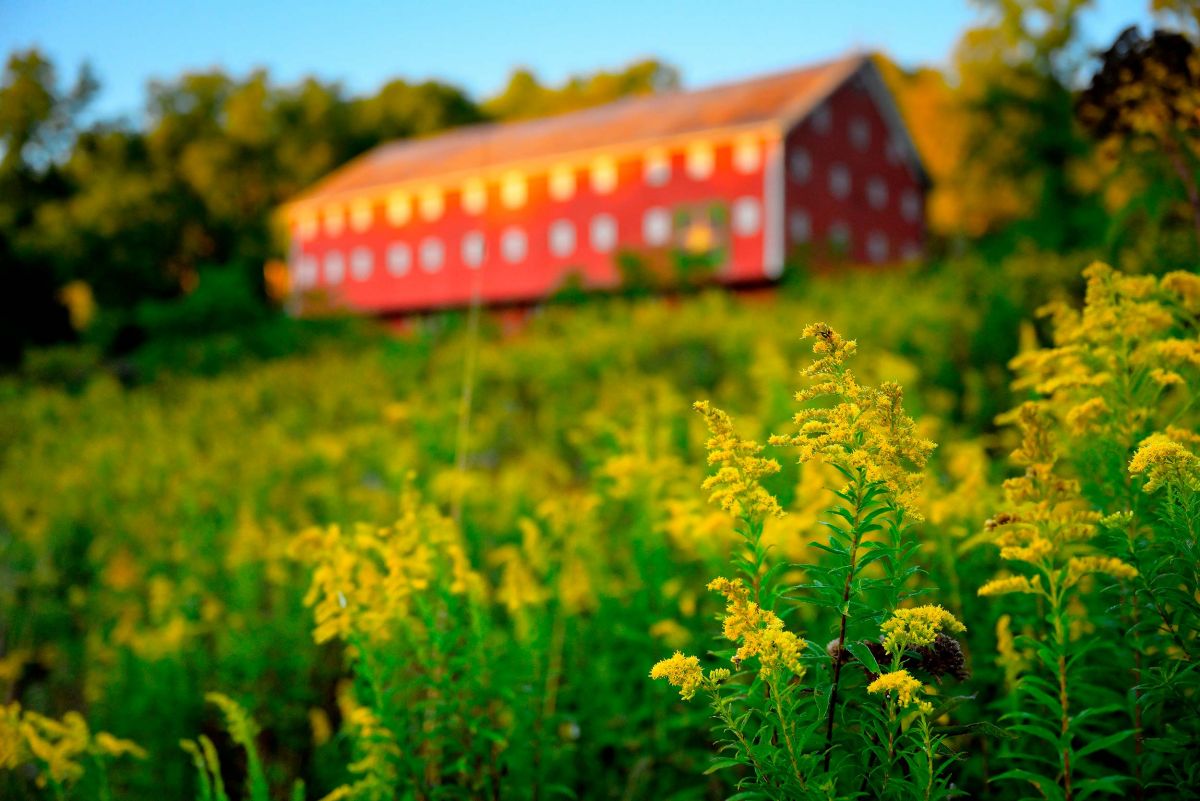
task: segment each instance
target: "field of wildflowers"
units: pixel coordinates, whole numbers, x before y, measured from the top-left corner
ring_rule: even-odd
[[[0,385],[0,797],[107,799],[688,799],[1189,798],[1200,792],[1200,574],[1196,538],[1200,517],[1200,276],[1182,271],[1147,277],[1078,262],[1071,280],[1060,270],[937,270],[821,277],[765,297],[713,294],[547,307],[519,332],[473,331],[456,316],[427,321],[409,335],[340,343],[213,377],[178,378],[129,389],[103,374],[70,389],[12,380]]]

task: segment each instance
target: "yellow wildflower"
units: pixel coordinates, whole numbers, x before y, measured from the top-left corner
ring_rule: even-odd
[[[147,752],[133,741],[117,738],[107,732],[97,732],[94,738],[94,742],[99,751],[109,756],[118,757],[125,755],[129,755],[139,759],[147,758]]]
[[[819,358],[802,371],[802,375],[813,383],[795,394],[796,401],[804,403],[824,398],[834,400],[832,407],[802,409],[792,417],[798,430],[795,434],[771,436],[770,443],[779,446],[789,445],[797,448],[801,464],[818,459],[862,472],[867,480],[885,484],[900,505],[917,518],[916,497],[925,464],[936,444],[917,435],[914,421],[903,411],[903,389],[892,381],[875,388],[861,386],[845,364],[846,359],[855,353],[857,346],[823,323],[806,326],[802,335],[816,340],[812,350]]]
[[[759,457],[763,447],[754,441],[741,439],[734,431],[731,419],[724,411],[714,408],[706,401],[697,401],[693,408],[704,417],[711,435],[706,443],[708,464],[718,468],[716,473],[708,477],[702,484],[703,489],[710,492],[710,501],[731,514],[757,520],[784,515],[776,499],[759,484],[760,478],[779,472],[780,466],[775,460]]]
[[[1158,341],[1153,344],[1153,353],[1168,363],[1200,368],[1200,340],[1171,338]]]
[[[339,691],[338,702],[343,718],[343,725],[353,731],[358,748],[358,759],[348,766],[351,772],[361,777],[350,786],[352,795],[366,795],[373,798],[374,794],[389,792],[397,780],[396,760],[401,756],[401,750],[392,731],[385,725],[371,708],[358,704],[352,690],[344,687]]]
[[[345,785],[340,785],[329,793],[322,797],[319,801],[344,801],[350,798],[354,795],[354,790],[351,786]]]
[[[681,647],[687,644],[691,638],[690,632],[683,626],[673,619],[664,619],[653,624],[650,628],[649,632],[651,636],[660,639],[670,647]]]
[[[726,615],[723,625],[723,635],[730,640],[741,644],[733,658],[736,664],[753,657],[759,658],[761,675],[770,676],[781,667],[799,675],[805,672],[800,658],[805,642],[795,634],[786,630],[782,621],[775,613],[763,609],[756,603],[749,600],[749,592],[740,579],[729,580],[720,576],[709,583],[708,589],[721,593],[727,600]]]
[[[84,766],[78,761],[87,750],[89,734],[86,724],[78,713],[70,712],[65,715],[61,722],[30,711],[25,711],[20,729],[23,738],[30,753],[44,765],[46,774],[38,776],[39,786],[45,786],[47,774],[55,784],[73,783],[84,775]]]
[[[1167,370],[1160,368],[1156,368],[1151,371],[1150,376],[1153,381],[1161,386],[1166,387],[1174,385],[1182,385],[1186,383],[1184,378],[1178,373],[1172,370]]]
[[[1104,556],[1087,556],[1071,558],[1068,562],[1067,586],[1075,583],[1084,575],[1091,573],[1103,573],[1118,579],[1131,579],[1138,575],[1137,569],[1117,558]]]
[[[1145,475],[1144,491],[1150,493],[1167,484],[1180,488],[1187,488],[1193,491],[1200,491],[1200,459],[1184,446],[1162,434],[1153,434],[1142,441],[1129,464],[1129,470],[1132,475]]]
[[[995,630],[997,645],[997,651],[996,664],[1004,669],[1005,675],[1005,684],[1010,692],[1015,688],[1019,676],[1027,667],[1027,660],[1017,649],[1011,627],[1011,615],[1005,614],[998,619]]]
[[[919,607],[895,610],[890,618],[882,624],[881,629],[884,633],[883,646],[890,654],[899,654],[909,648],[916,648],[932,645],[940,632],[961,633],[967,629],[948,611],[939,605],[925,605]]]
[[[400,519],[390,527],[379,527],[360,524],[348,532],[335,525],[325,529],[308,529],[290,544],[293,556],[314,563],[312,582],[304,602],[314,610],[314,639],[319,643],[334,639],[348,639],[355,634],[384,642],[394,636],[397,624],[413,624],[410,613],[414,595],[447,588],[452,594],[474,596],[483,591],[483,580],[469,564],[458,527],[434,508],[420,502],[412,489],[402,494]]]
[[[683,700],[690,700],[703,682],[703,673],[700,667],[698,658],[694,656],[686,656],[677,650],[671,658],[662,660],[655,664],[650,672],[650,678],[655,679],[666,678],[669,684],[680,688],[680,695]]]
[[[312,742],[315,747],[320,747],[330,740],[332,736],[332,725],[328,715],[325,710],[319,707],[313,707],[308,710],[308,715],[312,737]]]
[[[1093,397],[1069,410],[1066,416],[1066,424],[1075,435],[1083,435],[1094,429],[1098,420],[1111,412],[1103,398]]]
[[[1041,591],[1041,576],[1035,576],[1032,580],[1022,575],[1016,575],[1008,577],[992,579],[980,587],[977,594],[984,597],[1015,593],[1034,594]]]
[[[1200,275],[1191,272],[1181,271],[1174,271],[1163,276],[1161,280],[1161,286],[1164,290],[1177,296],[1184,308],[1193,313],[1200,312]]]
[[[17,702],[6,705],[0,706],[0,770],[15,768],[24,761],[25,750],[20,730],[21,716],[21,707]]]
[[[905,669],[900,669],[892,672],[882,674],[867,687],[867,692],[873,694],[894,693],[898,705],[903,709],[921,700],[916,696],[922,686],[921,682],[915,678]]]
[[[1089,540],[1094,534],[1098,514],[1090,511],[1080,497],[1078,483],[1058,476],[1055,471],[1057,456],[1050,417],[1042,406],[1031,402],[1022,405],[1012,415],[1022,435],[1020,445],[1012,454],[1012,462],[1025,467],[1023,475],[1006,480],[1003,487],[1011,509],[997,514],[986,523],[986,529],[994,534],[995,542],[1000,548],[1002,558],[1041,565],[1054,559],[1066,545]]]

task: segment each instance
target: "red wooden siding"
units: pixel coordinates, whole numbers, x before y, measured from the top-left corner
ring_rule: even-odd
[[[619,277],[614,261],[622,250],[651,259],[666,249],[646,242],[644,227],[647,210],[662,209],[673,219],[680,209],[703,209],[721,205],[730,216],[739,202],[753,203],[759,218],[754,232],[738,233],[730,221],[727,262],[719,276],[730,283],[763,279],[764,231],[768,223],[764,200],[764,170],[772,143],[761,135],[753,138],[758,150],[757,168],[743,172],[733,166],[734,141],[713,143],[714,165],[710,177],[697,180],[687,172],[687,154],[683,148],[668,149],[670,176],[661,186],[650,185],[645,177],[645,156],[617,158],[617,184],[610,193],[599,193],[592,188],[589,162],[572,165],[575,187],[573,197],[562,201],[550,196],[548,171],[526,174],[527,198],[520,208],[507,208],[501,201],[499,180],[487,181],[486,210],[474,216],[463,209],[463,184],[444,189],[442,215],[433,221],[422,218],[417,197],[413,195],[411,219],[398,227],[389,222],[385,200],[371,200],[371,223],[365,231],[353,230],[348,204],[342,229],[332,234],[320,219],[314,237],[304,238],[299,222],[293,230],[292,273],[315,260],[317,279],[309,288],[328,292],[352,307],[375,311],[394,311],[460,305],[470,302],[475,292],[489,302],[529,301],[545,297],[559,288],[571,273],[582,276],[588,286],[602,288],[615,286]],[[569,255],[557,255],[550,249],[550,226],[564,221],[574,227],[574,249]],[[592,227],[600,217],[610,219],[616,226],[616,243],[606,250],[593,245]],[[462,242],[469,235],[482,236],[485,252],[481,266],[471,267],[463,261]],[[525,257],[510,263],[502,251],[502,240],[509,231],[525,236]],[[388,269],[388,249],[394,246],[408,247],[409,265],[402,276]],[[436,270],[425,266],[420,254],[430,240],[440,244],[443,262]],[[372,267],[367,277],[357,277],[351,267],[356,250],[369,253]],[[332,257],[335,264],[342,262],[340,279],[332,283],[327,268]]]
[[[786,138],[786,238],[789,255],[807,251],[817,262],[829,260],[828,246],[841,226],[850,239],[845,255],[851,261],[863,263],[897,262],[918,256],[924,244],[924,189],[921,177],[863,81],[855,78],[838,89],[829,99],[791,131]],[[842,169],[849,180],[849,190],[841,197],[833,190],[834,173]],[[854,127],[865,132],[865,144],[855,142]],[[828,129],[822,126],[822,115],[828,115]],[[801,175],[805,162],[808,166],[808,176]]]

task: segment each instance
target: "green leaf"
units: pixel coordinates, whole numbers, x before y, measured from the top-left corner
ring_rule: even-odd
[[[844,645],[848,651],[873,674],[880,674],[881,670],[875,657],[869,648],[861,642],[848,642]]]
[[[1037,787],[1044,797],[1050,801],[1063,801],[1064,797],[1063,791],[1058,785],[1055,779],[1045,776],[1041,776],[1022,769],[1014,769],[1001,774],[993,778],[992,781],[1013,780],[1022,780],[1027,781]]]
[[[1107,749],[1127,739],[1133,735],[1133,730],[1123,730],[1092,741],[1075,752],[1076,757],[1083,757],[1093,753]]]

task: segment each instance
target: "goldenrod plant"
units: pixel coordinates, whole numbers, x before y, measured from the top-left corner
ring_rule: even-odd
[[[1007,776],[1033,783],[1048,797],[1079,798],[1097,792],[1122,792],[1139,797],[1188,797],[1200,783],[1200,769],[1191,758],[1200,742],[1193,703],[1200,685],[1194,659],[1197,643],[1196,499],[1197,391],[1200,381],[1200,279],[1194,273],[1172,272],[1160,277],[1124,274],[1098,262],[1085,269],[1086,295],[1081,310],[1061,301],[1044,308],[1053,336],[1049,347],[1031,348],[1014,360],[1015,387],[1034,396],[1011,416],[1023,436],[1012,461],[1025,472],[1005,482],[1010,507],[988,521],[1004,558],[1024,567],[982,585],[980,595],[1016,594],[1029,600],[1008,605],[1027,620],[1031,636],[1016,639],[1038,657],[1017,682],[1023,700],[1011,714],[1024,720],[1016,728],[1053,749],[1054,760],[1045,761],[1046,747],[1030,746]]]
[[[764,523],[786,512],[761,482],[781,469],[777,461],[762,456],[763,446],[736,434],[730,416],[702,401],[695,405],[709,427],[708,465],[717,469],[702,483],[712,502],[734,517],[743,546],[732,561],[739,577],[713,579],[707,586],[726,600],[722,637],[738,645],[726,666],[705,670],[697,657],[678,653],[652,667],[651,675],[677,686],[684,701],[704,690],[717,718],[716,739],[721,756],[709,769],[738,771],[737,785],[744,797],[793,798],[875,797],[880,798],[939,798],[949,796],[951,780],[945,768],[944,735],[931,728],[932,702],[924,699],[925,681],[967,677],[961,645],[952,637],[966,628],[941,606],[901,606],[916,595],[914,553],[918,549],[905,515],[915,517],[921,472],[934,448],[903,409],[901,387],[889,381],[875,388],[861,384],[846,364],[858,347],[821,322],[803,329],[817,358],[801,372],[810,384],[796,394],[796,401],[808,405],[792,417],[797,432],[770,437],[772,447],[796,449],[801,464],[820,462],[832,468],[844,483],[831,488],[837,501],[820,522],[830,531],[827,541],[811,543],[824,558],[801,566],[805,581],[787,588],[777,578],[791,565],[773,558],[763,542]],[[824,646],[807,642],[785,625],[784,617],[827,626],[835,636]]]
[[[178,377],[127,388],[103,372],[67,386],[0,376],[0,799],[181,799],[562,798],[1056,798],[1077,801],[1120,794],[1135,800],[1187,798],[1199,784],[1196,566],[1200,278],[1193,273],[1129,274],[1096,265],[1074,284],[1085,258],[1029,252],[998,265],[955,262],[944,267],[817,276],[765,298],[709,292],[674,299],[610,299],[542,310],[516,332],[447,312],[398,337],[368,335],[219,375]],[[827,319],[800,339],[796,320]],[[1025,303],[1054,301],[1039,320]],[[836,332],[853,328],[864,353]]]

